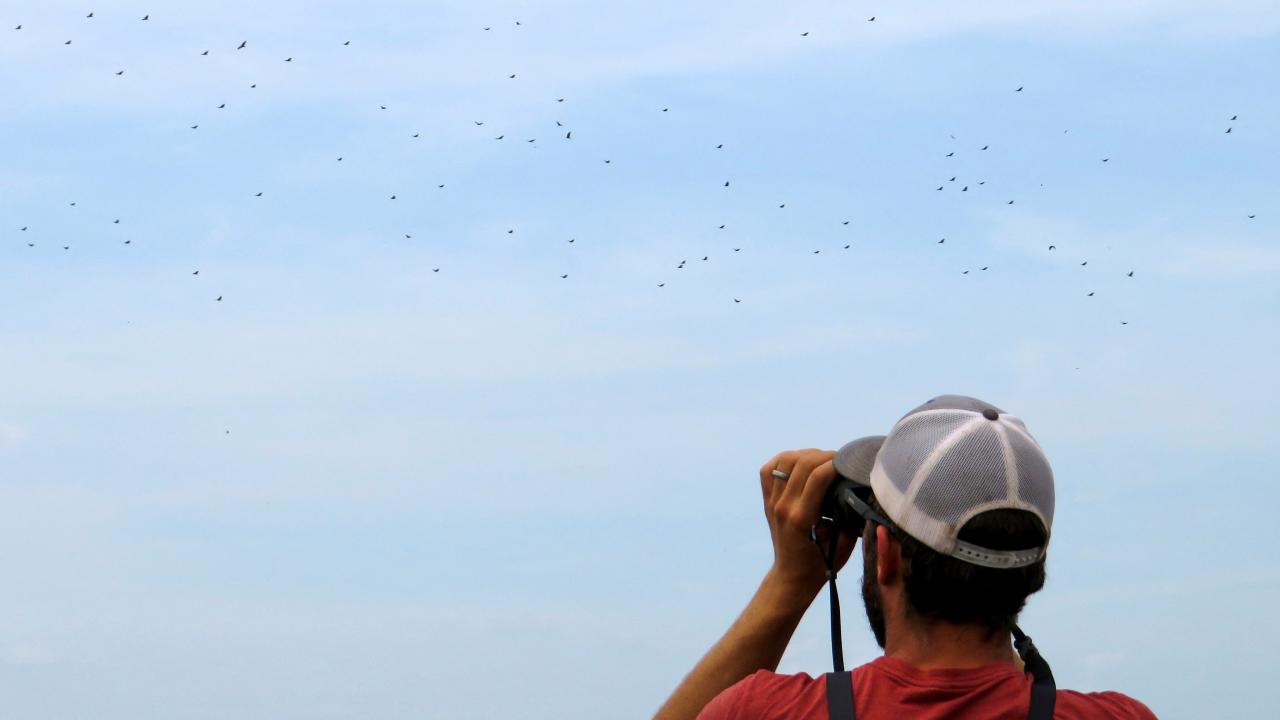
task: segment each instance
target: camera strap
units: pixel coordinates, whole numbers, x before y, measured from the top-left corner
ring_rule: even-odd
[[[838,593],[836,582],[837,572],[835,565],[840,532],[833,519],[823,516],[819,522],[826,528],[828,540],[828,549],[823,552],[821,542],[817,534],[817,524],[810,529],[810,538],[819,547],[826,565],[830,600],[830,609],[833,663],[834,670],[838,673],[844,671],[840,609]]]

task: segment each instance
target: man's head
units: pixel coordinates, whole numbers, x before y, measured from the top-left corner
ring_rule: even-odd
[[[1043,587],[1045,580],[1045,558],[1025,567],[1006,569],[983,567],[938,553],[896,527],[881,525],[873,520],[866,523],[862,538],[864,559],[862,593],[868,619],[879,646],[886,646],[886,612],[908,624],[923,625],[942,623],[980,628],[986,638],[1007,637],[1028,597]],[[961,530],[960,539],[996,550],[1014,550],[1043,545],[1048,536],[1039,518],[1025,510],[994,509],[975,516]],[[883,512],[873,497],[869,501],[874,509]]]
[[[834,496],[865,521],[863,598],[873,631],[882,647],[886,644],[886,620],[918,625],[946,624],[976,632],[988,639],[1007,636],[1028,596],[1043,587],[1045,554],[1053,515],[1054,493],[1052,472],[1038,444],[1020,420],[981,400],[962,396],[941,396],[905,414],[886,437],[862,438],[846,445],[832,461],[838,473],[848,482]]]

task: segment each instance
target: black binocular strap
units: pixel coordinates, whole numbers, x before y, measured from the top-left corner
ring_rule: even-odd
[[[855,720],[855,714],[850,671],[826,673],[826,693],[828,708],[828,717],[832,720]]]
[[[1040,654],[1031,639],[1015,626],[1013,630],[1015,647],[1027,670],[1033,677],[1028,715],[1028,720],[1052,720],[1056,704],[1056,684],[1050,667]],[[856,720],[855,710],[850,671],[826,673],[826,694],[829,720]]]
[[[1031,690],[1031,699],[1028,720],[1052,720],[1056,703],[1056,684],[1050,666],[1039,653],[1031,638],[1024,633],[1018,626],[1014,625],[1012,629],[1014,637],[1014,645],[1027,670],[1034,678]]]

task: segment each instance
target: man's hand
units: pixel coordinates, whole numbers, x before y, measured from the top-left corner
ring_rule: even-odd
[[[826,568],[822,554],[810,537],[810,530],[819,521],[821,505],[827,490],[837,476],[831,461],[835,452],[810,448],[779,453],[761,467],[760,476],[765,513],[771,533],[774,550],[774,562],[770,572],[770,578],[808,605],[826,580]],[[840,537],[836,555],[836,570],[842,568],[851,555],[855,542],[854,538]],[[825,552],[828,540],[821,527],[819,537]],[[775,469],[788,475],[785,480],[773,475]]]
[[[799,622],[826,580],[826,568],[820,550],[809,537],[810,528],[817,522],[825,492],[836,476],[831,462],[834,452],[812,449],[779,453],[761,468],[760,477],[766,515],[773,541],[774,561],[753,598],[727,633],[698,663],[655,716],[656,720],[693,720],[717,694],[758,670],[775,670]],[[837,568],[847,561],[855,544],[852,539],[842,537],[837,553]],[[772,476],[775,469],[788,474],[786,481]]]

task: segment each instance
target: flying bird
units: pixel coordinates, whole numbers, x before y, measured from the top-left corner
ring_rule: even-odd
[[[1232,132],[1232,128],[1230,127],[1229,126],[1225,132],[1227,134],[1228,134]]]
[[[1089,261],[1085,261],[1081,263],[1081,266],[1087,266],[1087,262]]]
[[[255,197],[260,197],[264,194],[261,192],[259,192],[255,194]]]
[[[807,37],[809,34],[810,33],[806,31],[806,32],[801,33],[802,38],[803,37]]]
[[[222,297],[221,295],[217,297],[215,301],[217,302],[221,302],[223,299],[223,295]]]
[[[1238,117],[1237,115],[1233,115],[1230,119],[1230,121],[1236,121]]]
[[[1134,270],[1133,272],[1132,270],[1128,272],[1127,277],[1133,277],[1134,275]]]
[[[141,21],[145,21],[149,20],[149,14],[145,15],[141,18]]]
[[[868,22],[873,22],[876,20],[876,16],[870,16],[872,17],[868,18]]]
[[[741,300],[737,298],[733,298],[734,302],[736,303],[740,303],[741,301]]]
[[[949,152],[945,157],[951,157],[955,155],[954,150],[953,152]]]
[[[124,74],[124,70],[121,70],[117,72],[116,71],[115,75],[120,76]]]
[[[1095,293],[1093,292],[1091,292],[1086,295],[1089,297],[1093,297]]]
[[[247,39],[246,41],[242,41],[242,42],[237,48],[237,50],[243,49],[245,48],[247,44]]]
[[[1015,91],[1016,92],[1022,92],[1023,90],[1023,86],[1019,86]]]
[[[567,274],[563,274],[560,276],[562,279],[566,279],[568,276]]]
[[[937,244],[941,244],[945,243],[945,238],[941,238],[937,243]]]
[[[293,57],[288,57],[283,61],[288,62],[292,62]]]
[[[206,50],[201,53],[202,56],[206,56],[209,54],[209,50]]]
[[[226,103],[223,103],[218,106],[217,105],[217,109],[224,109],[226,105],[224,104]]]

